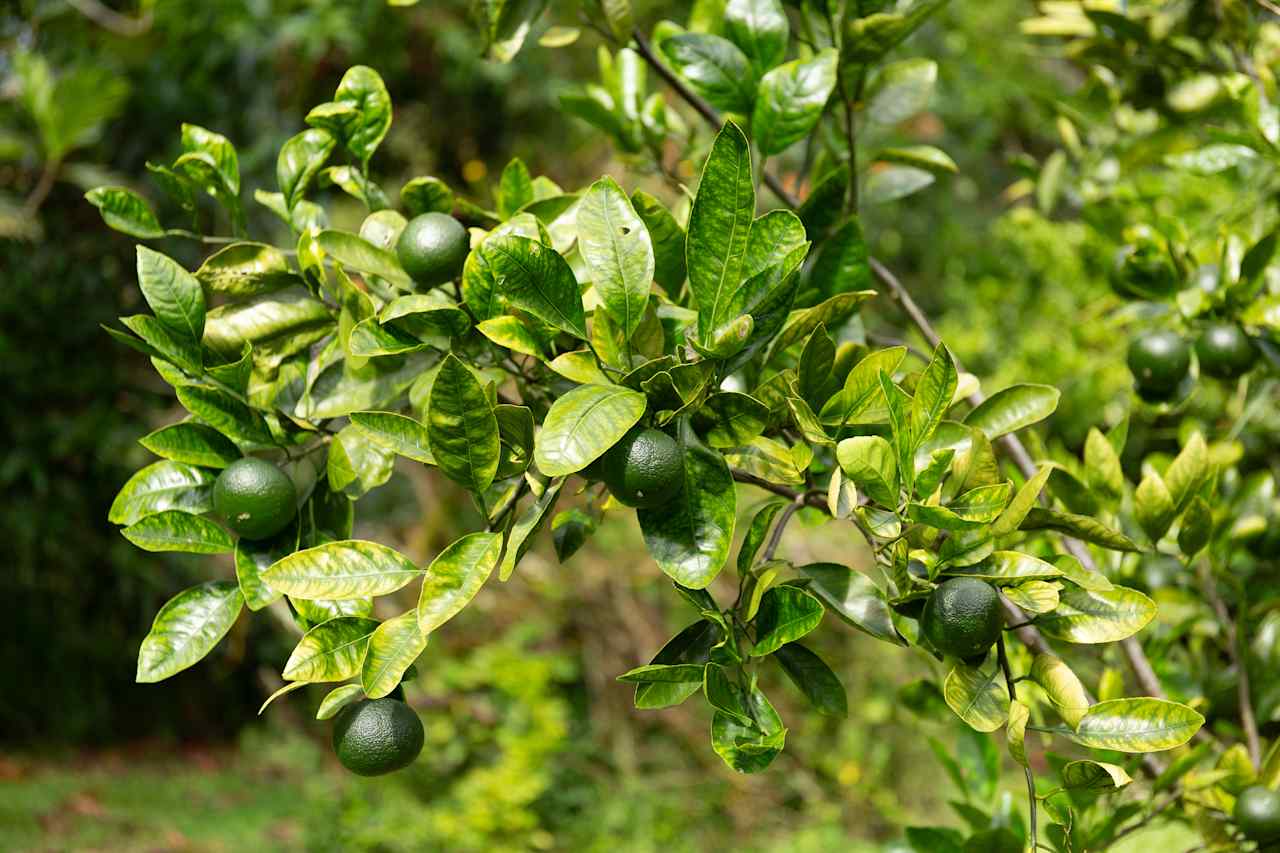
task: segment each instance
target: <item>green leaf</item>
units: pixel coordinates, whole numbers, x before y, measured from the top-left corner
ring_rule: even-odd
[[[1129,784],[1133,781],[1124,768],[1117,765],[1089,760],[1078,760],[1067,763],[1061,770],[1063,787],[1073,790],[1092,790],[1113,791]]]
[[[1051,386],[1024,384],[1011,386],[996,393],[974,409],[965,417],[964,422],[983,431],[990,440],[1003,435],[1027,427],[1049,416],[1056,408],[1061,393]]]
[[[1145,753],[1172,749],[1187,743],[1204,724],[1204,717],[1188,706],[1157,698],[1134,698],[1112,700],[1095,704],[1082,718],[1076,731],[1067,735],[1072,740],[1089,748],[1111,750],[1130,753]]]
[[[1091,490],[1117,501],[1123,496],[1125,489],[1125,479],[1119,456],[1110,442],[1097,428],[1091,428],[1087,437],[1084,451],[1085,473],[1088,484]]]
[[[878,639],[898,645],[905,645],[894,627],[892,614],[879,589],[866,575],[836,563],[812,563],[799,567],[799,571],[810,579],[808,590],[819,598],[826,607],[844,622]]]
[[[369,439],[367,433],[355,426],[349,425],[338,432],[331,442],[326,463],[326,475],[329,486],[354,500],[389,481],[393,473],[395,461],[393,451],[382,444]]]
[[[936,175],[958,172],[958,167],[952,158],[943,151],[927,144],[881,149],[875,156],[875,160],[905,165],[930,172]]]
[[[259,413],[222,391],[194,386],[185,386],[175,389],[179,401],[190,413],[237,443],[258,446],[274,445],[274,440],[265,422]]]
[[[1158,542],[1167,532],[1177,514],[1177,509],[1162,477],[1156,471],[1149,471],[1137,487],[1134,494],[1134,510],[1139,524],[1153,543]]]
[[[159,429],[138,440],[143,447],[160,457],[178,462],[221,469],[240,458],[241,454],[236,445],[212,428],[193,422],[183,422]]]
[[[1156,605],[1150,598],[1138,591],[1118,586],[1108,590],[1089,590],[1068,586],[1061,591],[1059,606],[1051,613],[1040,616],[1036,622],[1038,628],[1047,636],[1073,643],[1094,644],[1113,642],[1127,638],[1142,630],[1156,615]]]
[[[652,660],[650,666],[672,666],[695,665],[700,672],[708,660],[711,648],[719,639],[720,631],[714,623],[706,620],[700,620],[688,626],[664,645]],[[694,682],[646,682],[637,684],[634,705],[640,709],[656,709],[677,705],[703,688],[702,675]]]
[[[945,574],[971,576],[999,582],[1018,582],[1034,579],[1051,579],[1061,576],[1062,572],[1054,565],[1027,554],[1011,551],[995,551],[985,560],[978,564],[961,568],[948,569]]]
[[[1013,486],[1006,482],[994,485],[977,487],[962,494],[947,505],[948,509],[966,521],[985,523],[993,522],[1000,514],[1008,503]]]
[[[363,691],[371,700],[387,696],[399,685],[406,670],[413,664],[426,648],[429,636],[420,629],[416,610],[411,610],[380,624],[369,639],[367,649],[360,672]]]
[[[1209,460],[1208,448],[1199,432],[1193,432],[1185,445],[1165,471],[1163,476],[1177,513],[1185,510],[1192,498],[1203,486],[1213,472]]]
[[[870,286],[872,277],[869,262],[869,253],[859,220],[854,216],[843,223],[822,245],[821,251],[813,265],[808,282],[808,287],[816,290],[815,301],[822,301],[840,294],[864,291]],[[868,358],[880,355],[880,352],[870,354]]]
[[[262,578],[269,586],[294,598],[310,600],[347,600],[387,594],[399,589],[422,575],[422,571],[406,558],[390,548],[379,543],[355,540],[341,540],[298,551],[274,563],[262,573]]]
[[[846,691],[837,676],[817,654],[799,643],[789,643],[777,649],[774,656],[792,682],[798,687],[816,710],[826,715],[844,719],[848,714]]]
[[[495,234],[486,239],[469,256],[463,278],[463,297],[479,320],[487,319],[500,313],[504,301],[582,340],[589,340],[578,282],[567,261],[554,250],[533,239],[515,234]]]
[[[745,54],[758,75],[777,65],[785,58],[789,36],[789,22],[780,0],[729,0],[724,6],[724,22],[726,34]]]
[[[523,207],[534,199],[532,179],[525,163],[517,156],[511,160],[502,171],[496,193],[496,199],[499,216],[505,219],[511,218]]]
[[[144,550],[156,552],[174,551],[204,554],[228,553],[234,549],[234,542],[228,533],[216,523],[204,517],[177,510],[167,510],[159,513],[148,515],[122,530],[122,535],[135,545]]]
[[[749,58],[735,45],[723,37],[705,33],[683,33],[663,40],[659,47],[664,56],[689,84],[691,88],[719,110],[750,116],[755,96],[756,77],[751,71]]]
[[[94,188],[85,194],[85,199],[99,209],[105,223],[113,229],[140,239],[158,239],[166,234],[150,204],[136,193],[126,188],[105,186]]]
[[[829,47],[807,60],[796,60],[774,68],[761,79],[755,103],[752,121],[752,133],[760,152],[766,156],[778,154],[809,134],[816,125],[835,86],[837,77],[838,53]]]
[[[392,326],[382,326],[374,316],[358,322],[352,329],[347,343],[350,354],[359,358],[402,355],[429,348],[428,344],[417,338]]]
[[[298,530],[296,524],[290,524],[281,532],[268,540],[250,540],[242,538],[236,542],[234,561],[238,584],[247,606],[254,612],[263,609],[281,598],[282,593],[268,587],[262,579],[262,572],[272,564],[294,552],[298,545]]]
[[[502,549],[502,535],[497,533],[471,533],[454,542],[438,555],[426,571],[417,609],[418,625],[423,634],[429,634],[457,614],[473,599],[497,565]]]
[[[922,0],[908,5],[902,13],[877,12],[860,17],[850,15],[845,19],[842,62],[856,64],[867,63],[878,59],[904,40],[931,16],[946,5],[949,0]]]
[[[257,295],[246,301],[219,306],[208,314],[203,343],[227,359],[239,358],[247,341],[264,356],[269,353],[279,360],[300,351],[321,338],[332,328],[333,320],[326,305],[315,298],[303,287],[290,287],[283,290]]]
[[[333,103],[353,106],[351,111],[342,110],[336,123],[337,135],[341,138],[346,148],[366,165],[389,129],[392,119],[392,103],[384,83],[376,71],[366,66],[354,66],[347,71],[336,90]],[[307,115],[308,124],[313,124],[312,115]],[[331,131],[335,130],[335,126],[328,126]]]
[[[235,582],[216,581],[189,588],[172,598],[161,608],[139,650],[136,677],[137,683],[155,683],[186,669],[201,660],[228,632],[240,613],[243,601]]]
[[[429,433],[426,426],[413,418],[393,412],[355,412],[350,415],[351,422],[372,441],[401,456],[433,466],[436,462],[430,451]]]
[[[358,684],[346,684],[334,688],[327,694],[318,707],[316,714],[316,720],[327,720],[333,718],[345,707],[365,698],[362,686]]]
[[[937,77],[937,63],[929,59],[913,58],[887,64],[867,87],[867,103],[864,109],[866,115],[871,121],[884,125],[895,125],[908,119],[927,108]]]
[[[703,691],[709,705],[720,714],[727,715],[740,725],[747,726],[753,724],[746,705],[746,698],[741,687],[733,679],[725,667],[713,662],[708,664],[702,669],[703,677]]]
[[[664,205],[654,196],[642,190],[636,189],[631,196],[632,207],[645,225],[651,241],[655,260],[654,279],[672,297],[678,295],[686,277],[685,231]]]
[[[1016,531],[1031,508],[1036,505],[1040,494],[1052,471],[1049,466],[1042,466],[1037,472],[1023,484],[1005,509],[992,525],[991,532],[993,536],[1006,536]]]
[[[1034,614],[1041,614],[1051,612],[1059,605],[1059,594],[1062,587],[1061,583],[1032,580],[1012,586],[1006,586],[1002,591],[1006,597],[1024,611]]]
[[[612,178],[606,177],[594,183],[583,197],[577,212],[578,247],[605,309],[623,330],[624,338],[629,340],[639,325],[646,307],[655,269],[655,260],[653,246],[644,222],[640,219],[627,196]]]
[[[1197,494],[1192,500],[1183,515],[1178,536],[1179,548],[1188,559],[1194,556],[1209,543],[1213,526],[1212,512],[1207,502]]]
[[[947,674],[943,686],[943,696],[948,706],[969,726],[979,732],[992,732],[1004,725],[1009,716],[1010,699],[994,654],[989,653],[986,660],[980,667],[959,663]]]
[[[535,447],[535,462],[541,472],[549,476],[562,476],[582,470],[620,440],[643,416],[646,405],[645,394],[622,387],[609,385],[582,385],[557,398],[553,403],[537,436]]]
[[[624,683],[647,684],[672,684],[695,683],[701,686],[704,680],[704,666],[695,664],[655,665],[651,664],[634,668],[615,679]]]
[[[1097,571],[1085,569],[1077,559],[1070,555],[1062,554],[1055,557],[1053,561],[1056,568],[1061,572],[1063,577],[1083,589],[1106,592],[1114,588],[1106,576]]]
[[[1051,529],[1066,533],[1080,539],[1112,550],[1134,552],[1141,551],[1138,545],[1121,533],[1106,526],[1092,517],[1041,507],[1033,507],[1026,515],[1020,526],[1021,530]]]
[[[770,419],[770,408],[750,395],[728,391],[721,391],[712,394],[705,400],[700,411],[713,419],[713,424],[706,433],[706,440],[711,447],[726,448],[741,446],[761,434]]]
[[[195,125],[183,124],[181,128],[182,147],[187,154],[206,155],[215,172],[225,192],[231,196],[238,196],[240,189],[240,180],[238,156],[234,147],[225,136]]]
[[[137,272],[139,284],[145,298],[158,320],[173,333],[188,341],[199,342],[204,332],[206,310],[203,290],[196,278],[170,258],[139,244],[137,248]]]
[[[215,477],[213,473],[183,462],[166,460],[149,465],[135,473],[125,484],[115,498],[108,512],[108,520],[113,524],[130,525],[149,515],[169,510],[177,510],[195,514],[212,512],[212,489]]]
[[[883,393],[878,377],[882,371],[890,375],[898,369],[906,355],[906,347],[893,347],[871,353],[856,363],[847,376],[843,388],[829,399],[822,407],[820,419],[824,425],[837,426],[864,423],[883,423],[887,418],[887,410]]]
[[[752,656],[762,657],[775,652],[785,644],[800,639],[814,629],[822,621],[823,609],[821,601],[813,595],[799,587],[783,585],[771,588],[764,593],[755,621],[757,640],[752,650]]]
[[[842,440],[837,446],[837,458],[842,472],[873,500],[885,507],[896,508],[898,504],[898,484],[897,471],[893,450],[888,441],[878,436],[857,436]]]
[[[408,215],[414,217],[430,212],[451,214],[454,207],[454,194],[447,185],[436,177],[414,177],[402,187],[400,195],[401,201]]]
[[[698,307],[699,338],[705,345],[716,330],[730,320],[729,309],[742,278],[755,206],[751,158],[747,138],[736,124],[728,121],[718,135],[706,162],[690,214],[686,253],[690,288]]]
[[[1012,699],[1007,720],[1006,735],[1006,742],[1010,754],[1022,767],[1029,767],[1025,746],[1025,734],[1030,715],[1030,708],[1024,703],[1016,699]]]
[[[677,439],[681,447],[684,472],[683,488],[677,497],[665,506],[638,510],[637,515],[648,551],[665,573],[681,585],[693,589],[705,589],[723,567],[730,550],[736,518],[736,490],[732,475],[723,457],[700,443],[687,419],[680,419]]]
[[[740,773],[751,773],[760,772],[767,768],[783,748],[787,731],[776,711],[759,689],[754,687],[745,699],[752,725],[744,725],[729,715],[719,711],[714,715],[712,725],[712,747],[729,767]]]
[[[274,246],[252,242],[239,242],[226,246],[207,258],[194,275],[199,282],[211,291],[223,293],[233,297],[245,297],[273,291],[301,283],[299,276],[290,270],[286,255]],[[211,323],[216,315],[216,310],[207,319]],[[206,337],[210,330],[206,324]]]
[[[1069,666],[1060,659],[1050,654],[1038,653],[1033,660],[1030,676],[1044,691],[1064,721],[1074,729],[1091,706],[1086,689]]]
[[[793,313],[782,330],[771,344],[766,359],[766,364],[773,362],[778,355],[793,345],[806,339],[820,322],[829,328],[837,328],[864,302],[876,295],[874,290],[840,293],[815,306]]]
[[[497,420],[484,389],[469,368],[451,352],[442,363],[431,391],[427,422],[431,452],[441,470],[449,477],[477,494],[483,493],[492,484],[500,459],[500,438]]]
[[[142,339],[146,344],[141,344],[135,339],[119,333],[113,333],[113,337],[146,354],[171,362],[188,373],[198,375],[202,370],[202,355],[197,342],[176,334],[152,315],[135,315],[120,318],[120,322]]]
[[[312,128],[297,134],[284,143],[279,152],[276,165],[277,183],[284,198],[287,209],[291,211],[304,196],[314,177],[325,164],[335,145],[335,138],[324,129]]]
[[[952,357],[945,345],[941,344],[935,349],[930,362],[918,380],[912,400],[910,415],[911,451],[914,455],[915,450],[931,437],[953,400],[958,382],[958,374]]]
[[[324,230],[317,235],[316,240],[322,250],[340,264],[351,269],[376,276],[404,289],[413,289],[413,281],[403,269],[394,253],[376,246],[354,234],[333,230]]]
[[[286,680],[313,683],[345,680],[360,673],[370,639],[379,625],[378,621],[370,618],[348,616],[330,619],[308,630],[299,641],[285,664],[282,675]]]
[[[860,197],[866,204],[880,204],[898,200],[909,196],[933,184],[937,178],[932,172],[910,166],[890,165],[881,168],[874,169],[865,181]]]
[[[560,479],[549,483],[535,501],[531,503],[516,520],[509,530],[500,567],[499,578],[504,582],[509,579],[519,561],[529,547],[531,536],[535,533],[555,504],[563,485],[564,480]],[[560,557],[562,562],[566,557]]]

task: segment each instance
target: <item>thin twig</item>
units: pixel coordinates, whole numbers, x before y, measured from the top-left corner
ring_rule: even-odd
[[[761,561],[766,562],[773,559],[778,546],[787,525],[796,512],[804,505],[803,494],[798,494],[783,510],[775,525],[768,542],[762,554]]]
[[[1029,828],[1030,840],[1029,849],[1034,850],[1038,849],[1037,828],[1037,800],[1034,775],[1028,765],[1024,765],[1024,773],[1028,792],[1029,804]],[[1003,635],[999,635],[996,644],[998,661],[1003,673],[1007,688],[1008,695],[1011,702],[1017,701],[1017,695],[1015,682],[1007,656]]]
[[[1261,767],[1261,746],[1256,718],[1252,703],[1250,683],[1246,661],[1242,659],[1239,634],[1236,622],[1218,591],[1217,584],[1210,565],[1202,561],[1200,573],[1203,589],[1225,633],[1230,661],[1237,671],[1237,687],[1240,710],[1240,718],[1251,762],[1256,771]]]
[[[793,501],[803,497],[803,505],[818,508],[825,508],[826,504],[822,496],[815,492],[802,492],[770,482],[748,472],[737,469],[732,469],[732,476],[735,481],[752,485]]]

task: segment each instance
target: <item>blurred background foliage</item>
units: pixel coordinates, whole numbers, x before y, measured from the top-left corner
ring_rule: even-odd
[[[207,564],[134,550],[107,525],[105,509],[123,480],[148,457],[135,439],[179,416],[165,388],[138,355],[113,343],[98,326],[137,309],[130,238],[105,229],[82,193],[95,184],[129,184],[159,203],[145,163],[174,155],[182,121],[218,130],[238,144],[245,186],[273,184],[276,150],[353,63],[376,66],[396,103],[395,121],[375,167],[391,188],[414,175],[433,174],[478,200],[512,155],[568,187],[609,171],[631,184],[641,181],[590,127],[557,111],[557,92],[596,73],[592,33],[567,50],[527,49],[509,66],[484,62],[462,0],[437,0],[408,8],[330,0],[152,0],[104,5],[97,0],[19,0],[0,11],[0,417],[6,444],[0,463],[0,531],[10,556],[0,587],[6,606],[0,664],[0,847],[47,849],[690,850],[738,849],[804,851],[894,850],[896,823],[934,822],[965,785],[983,810],[1014,818],[992,740],[973,734],[942,708],[923,659],[841,629],[823,633],[823,657],[837,663],[852,700],[848,722],[809,714],[795,693],[780,711],[793,730],[783,762],[762,777],[731,777],[705,745],[706,716],[688,707],[641,715],[610,675],[640,663],[695,615],[664,590],[630,519],[617,518],[563,568],[543,540],[510,584],[492,586],[429,648],[410,696],[426,721],[428,749],[412,769],[381,781],[357,780],[338,771],[312,718],[320,693],[299,692],[256,717],[290,646],[289,634],[241,624],[205,663],[159,686],[133,684],[134,654],[153,614],[172,591],[208,574]],[[1024,184],[1057,146],[1054,103],[1085,84],[1017,29],[1028,3],[953,4],[901,52],[936,57],[941,75],[932,110],[892,133],[950,151],[961,174],[900,204],[866,211],[868,241],[906,277],[964,363],[993,391],[1017,379],[1055,383],[1065,391],[1048,440],[1076,450],[1091,425],[1123,410],[1127,384],[1106,276],[1116,245],[1077,219],[1055,218],[1055,198],[1030,197]],[[449,485],[408,469],[361,504],[360,535],[392,542],[422,561],[467,526]],[[841,531],[792,526],[787,548],[851,559]],[[642,18],[686,16],[680,3],[637,3]],[[890,306],[868,317],[877,332],[900,325]],[[251,213],[251,234],[278,227],[261,206]],[[174,241],[165,250],[194,266],[197,248]],[[960,761],[938,764],[953,746]]]

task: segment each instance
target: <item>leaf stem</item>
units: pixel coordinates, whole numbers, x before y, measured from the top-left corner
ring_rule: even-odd
[[[1029,803],[1029,819],[1030,847],[1033,851],[1038,848],[1037,831],[1037,801],[1034,776],[1029,766],[1023,766],[1027,787]],[[1003,635],[999,635],[996,642],[998,660],[1004,676],[1010,701],[1017,701],[1016,682],[1012,674],[1006,651]]]

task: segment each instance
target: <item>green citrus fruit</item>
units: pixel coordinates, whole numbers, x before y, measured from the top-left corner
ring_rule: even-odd
[[[661,431],[651,428],[635,428],[603,455],[599,471],[612,495],[622,504],[633,507],[646,508],[663,505],[678,495],[682,488],[684,475],[682,453],[676,441]]]
[[[947,580],[934,590],[926,602],[921,619],[922,630],[933,646],[943,653],[966,659],[984,654],[995,642],[1000,635],[1003,625],[998,593],[990,584],[975,578],[960,577]]]
[[[265,539],[282,530],[293,518],[296,512],[297,494],[292,480],[281,470],[267,461],[253,457],[245,457],[234,462],[220,473],[214,484],[213,501],[215,510],[236,533],[247,539]]]
[[[363,776],[377,776],[401,769],[412,763],[421,752],[424,742],[424,728],[418,716],[405,702],[394,698],[385,697],[361,702],[346,707],[336,716],[332,742],[337,757],[348,770]]]
[[[1207,325],[1194,345],[1202,373],[1218,378],[1233,379],[1242,375],[1252,368],[1256,358],[1256,350],[1248,335],[1236,324],[1220,322]]]
[[[1237,797],[1233,813],[1233,821],[1247,838],[1260,842],[1267,842],[1280,839],[1280,793],[1261,785],[1254,785],[1244,789]]]
[[[468,232],[459,221],[443,213],[431,212],[415,217],[407,223],[396,244],[396,252],[402,267],[418,284],[430,288],[452,280],[460,274],[470,248]]]
[[[1159,330],[1139,336],[1130,343],[1127,362],[1140,394],[1149,399],[1166,399],[1174,394],[1188,373],[1190,365],[1190,347],[1175,331]]]
[[[1180,283],[1177,270],[1166,252],[1153,241],[1145,240],[1137,244],[1123,247],[1117,254],[1111,277],[1112,286],[1119,294],[1131,298],[1158,300],[1168,297],[1177,291]]]

